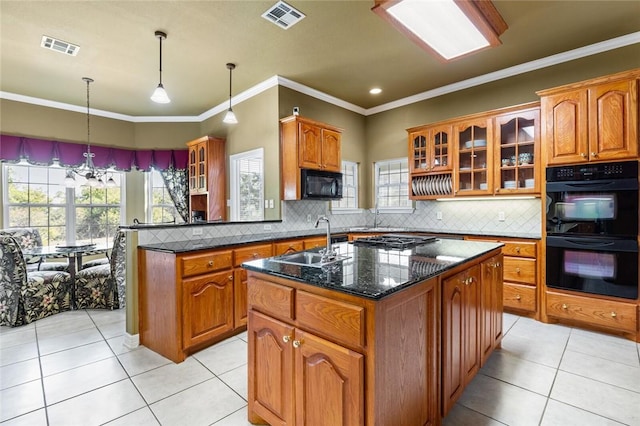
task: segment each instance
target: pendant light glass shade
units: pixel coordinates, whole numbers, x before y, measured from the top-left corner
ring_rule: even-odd
[[[229,79],[229,108],[226,113],[224,119],[223,117],[223,122],[227,124],[237,124],[238,122],[237,118],[235,114],[232,109],[231,103],[232,97],[232,70],[235,69],[235,64],[231,63],[227,63],[226,66],[229,71],[230,76]]]
[[[159,64],[159,83],[152,95],[150,99],[155,102],[164,104],[171,102],[169,97],[166,91],[163,86],[162,81],[162,41],[167,38],[167,34],[161,31],[156,31],[155,35],[159,40],[160,47]]]

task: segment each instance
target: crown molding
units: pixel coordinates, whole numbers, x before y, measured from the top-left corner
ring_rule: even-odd
[[[333,96],[281,76],[276,75],[232,97],[232,104],[238,104],[255,96],[273,87],[280,86],[285,87],[364,116],[372,115],[418,102],[510,77],[563,63],[635,44],[640,43],[640,32],[634,32],[626,35],[525,63],[423,92],[374,107],[366,109]],[[90,108],[91,114],[98,116],[137,123],[148,122],[202,122],[224,111],[229,107],[226,101],[196,116],[134,116]],[[0,98],[9,100],[82,113],[86,112],[86,107],[0,91]]]

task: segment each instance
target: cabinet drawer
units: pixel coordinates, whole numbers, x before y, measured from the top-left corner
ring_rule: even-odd
[[[322,334],[333,340],[353,346],[364,347],[364,308],[298,290],[296,297],[295,312],[298,323],[301,327],[305,327]]]
[[[249,281],[247,288],[247,296],[248,306],[261,312],[269,314],[280,319],[293,320],[294,307],[293,309],[295,289],[260,279],[255,278]]]
[[[536,285],[536,259],[529,259],[504,256],[504,281],[512,281]]]
[[[254,245],[238,249],[234,249],[234,266],[239,267],[243,262],[251,260],[266,258],[272,256],[272,249],[271,244],[265,244],[261,245]]]
[[[327,240],[326,237],[318,237],[316,238],[308,238],[303,241],[303,245],[305,250],[313,249],[315,248],[322,247],[326,247]]]
[[[505,256],[510,256],[532,258],[536,258],[536,242],[506,242],[502,250]]]
[[[546,305],[547,315],[552,317],[575,320],[584,323],[608,327],[618,330],[623,331],[635,332],[637,325],[637,308],[635,304],[605,300],[597,298],[586,297],[547,292]]]
[[[503,288],[503,304],[505,308],[509,308],[532,312],[536,312],[536,287],[531,287],[531,286],[505,282]]]
[[[185,256],[181,257],[182,269],[182,276],[185,277],[203,274],[219,270],[232,268],[232,255],[231,251],[217,251]]]
[[[274,243],[274,255],[276,256],[298,252],[303,250],[303,243],[300,239],[296,241],[289,241]]]

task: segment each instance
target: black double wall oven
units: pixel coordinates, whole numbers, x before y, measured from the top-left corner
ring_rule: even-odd
[[[621,162],[551,167],[546,170],[547,217],[546,230],[546,287],[631,299],[638,299],[638,161]]]

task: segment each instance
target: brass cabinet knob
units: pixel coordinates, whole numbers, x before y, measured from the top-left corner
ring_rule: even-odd
[[[230,281],[233,281],[233,275],[229,275],[228,278]]]
[[[614,318],[618,317],[617,316],[616,312],[614,311],[611,312],[611,317]]]
[[[580,153],[580,155],[582,158],[586,158],[587,157],[586,153]]]
[[[293,342],[293,347],[295,348],[299,348],[301,345],[301,341],[295,340]]]
[[[516,269],[516,273],[519,274],[520,274],[520,269],[518,266]]]
[[[253,253],[253,258],[257,258],[258,257],[258,253]]]
[[[594,152],[592,152],[591,155],[592,157],[596,158],[598,157],[598,153]]]
[[[209,266],[213,266],[214,263],[213,260],[209,260],[208,263]]]
[[[520,247],[516,247],[515,249],[516,253],[520,253],[521,250]]]
[[[282,339],[284,343],[288,343],[290,341],[291,337],[287,335],[286,335],[282,337]]]
[[[565,310],[569,309],[568,308],[568,305],[563,303],[562,305],[562,309]]]
[[[518,293],[515,297],[515,299],[519,301],[521,300],[521,297]]]

